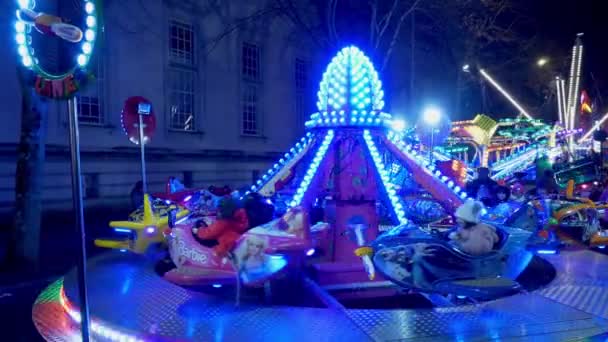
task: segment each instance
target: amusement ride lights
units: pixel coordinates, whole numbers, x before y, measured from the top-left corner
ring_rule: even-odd
[[[578,142],[579,144],[590,138],[592,133],[597,129],[607,120],[608,120],[608,113],[606,113],[603,117],[592,126],[589,131],[584,134],[583,137],[580,138]]]
[[[562,95],[561,100],[562,113],[562,117],[564,121],[561,123],[564,128],[566,124],[565,121],[567,113],[567,104],[565,80],[562,78],[560,78],[559,85],[560,91]]]
[[[290,149],[289,153],[285,153],[284,157],[282,158],[259,179],[256,181],[255,185],[251,186],[251,190],[246,192],[244,195],[248,195],[252,191],[255,192],[259,191],[266,183],[272,179],[272,178],[282,167],[290,162],[300,154],[310,145],[313,140],[312,133],[309,132],[293,147]]]
[[[385,192],[390,200],[394,214],[400,224],[407,224],[408,220],[405,216],[405,211],[400,199],[395,190],[394,185],[390,182],[389,175],[375,144],[369,130],[365,129],[363,135],[363,136],[370,154],[381,179]]]
[[[103,340],[107,341],[126,342],[143,342],[145,341],[133,335],[129,334],[113,328],[103,323],[95,321],[91,321],[91,330]],[[81,323],[81,316],[79,310],[74,308],[74,307],[67,297],[63,285],[62,285],[60,290],[59,299],[60,304],[64,310],[73,321],[79,324]]]
[[[384,105],[384,93],[382,89],[382,84],[370,60],[357,47],[348,47],[343,49],[333,59],[324,74],[317,94],[318,98],[317,105],[319,112],[312,115],[310,120],[305,123],[306,128],[345,126],[386,126],[392,123],[390,114],[382,112]]]
[[[529,119],[533,119],[532,117],[512,96],[493,79],[484,69],[480,69],[479,71],[483,77],[487,80],[512,104],[525,116]]]
[[[469,198],[466,192],[461,189],[454,181],[441,173],[441,171],[436,168],[436,166],[429,163],[428,159],[419,154],[409,145],[402,141],[398,140],[398,137],[389,134],[388,137],[401,152],[405,154],[418,164],[424,171],[431,175],[441,183],[443,183],[458,197],[463,200]]]
[[[579,33],[577,36],[573,50],[570,74],[568,94],[565,129],[574,129],[576,112],[577,112],[579,87],[580,83],[582,61],[583,51],[583,47],[581,38],[583,34]],[[574,136],[569,136],[568,143],[569,148],[572,152],[574,145]]]
[[[317,151],[314,158],[307,171],[297,190],[295,195],[290,203],[290,207],[292,207],[300,205],[303,198],[310,185],[316,174],[319,166],[322,161],[334,137],[334,130],[328,130],[324,139],[321,145]]]
[[[566,109],[562,107],[562,99],[564,96],[564,94],[562,94],[562,89],[561,85],[562,81],[560,77],[559,76],[555,76],[555,85],[557,96],[557,110],[559,122],[563,125],[564,123],[564,113]]]

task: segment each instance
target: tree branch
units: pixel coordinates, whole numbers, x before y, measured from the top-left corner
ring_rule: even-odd
[[[376,32],[377,28],[377,24],[376,22],[377,18],[378,4],[377,0],[370,0],[368,3],[371,8],[371,15],[369,29],[370,30],[369,45],[371,46],[375,45],[374,42]]]
[[[380,71],[382,73],[386,67],[391,56],[395,46],[398,39],[399,34],[401,30],[401,27],[406,17],[416,9],[421,0],[416,0],[409,9],[403,12],[393,33],[393,35],[390,43],[386,53],[385,54],[382,65]]]
[[[400,1],[401,0],[394,0],[393,4],[390,10],[389,11],[385,16],[381,22],[381,28],[379,31],[376,42],[375,47],[375,49],[378,49],[381,39],[389,25],[392,17]]]
[[[202,48],[206,49],[205,54],[206,55],[210,54],[224,38],[228,36],[240,28],[244,25],[250,22],[261,18],[267,15],[276,14],[281,13],[281,8],[273,6],[269,6],[269,7],[261,9],[247,16],[238,19],[234,21],[234,23],[212,39],[208,41],[204,44]]]

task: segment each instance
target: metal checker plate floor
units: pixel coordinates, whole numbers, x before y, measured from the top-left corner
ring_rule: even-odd
[[[89,261],[89,286],[90,308],[93,317],[128,331],[136,331],[170,340],[221,341],[336,341],[342,339],[352,341],[485,341],[489,340],[514,341],[570,341],[608,332],[608,289],[606,285],[608,274],[597,271],[608,268],[608,256],[586,251],[572,251],[548,258],[555,266],[559,276],[547,287],[534,293],[518,295],[478,305],[426,310],[352,310],[338,311],[314,308],[245,306],[237,309],[233,304],[209,295],[189,291],[171,284],[159,278],[150,266],[137,257],[123,254],[108,253]],[[39,330],[47,339],[60,341],[61,329],[49,329],[56,324],[64,324],[73,334],[73,325],[59,320],[56,310],[43,310],[38,302],[34,309],[34,319]],[[75,276],[73,271],[65,277],[66,296],[78,306]]]

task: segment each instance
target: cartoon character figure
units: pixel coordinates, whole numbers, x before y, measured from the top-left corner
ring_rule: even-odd
[[[29,9],[22,8],[17,11],[17,16],[19,21],[35,27],[37,31],[44,35],[59,37],[69,42],[76,43],[80,42],[83,37],[83,33],[81,29],[67,22],[66,20],[56,16],[44,13],[38,13]]]
[[[201,240],[214,240],[218,242],[213,248],[215,253],[219,256],[227,256],[229,252],[233,249],[237,241],[240,237],[249,227],[249,223],[247,215],[244,209],[238,209],[235,200],[230,197],[226,197],[219,201],[218,219],[206,228],[201,228],[194,231]]]

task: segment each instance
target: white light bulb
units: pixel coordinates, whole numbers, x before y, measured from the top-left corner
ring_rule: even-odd
[[[93,3],[91,2],[86,2],[85,6],[85,10],[88,14],[92,14],[95,9],[95,7]]]
[[[82,51],[86,54],[90,54],[92,50],[92,45],[88,42],[84,42],[82,46]]]
[[[32,64],[32,59],[28,56],[27,55],[22,58],[22,62],[25,67],[30,67]]]
[[[25,34],[21,33],[18,33],[16,36],[16,42],[21,45],[25,44],[26,39]]]
[[[88,28],[85,32],[85,40],[90,42],[94,40],[95,38],[95,32],[93,30],[89,29]]]
[[[15,28],[18,33],[23,33],[25,30],[25,24],[23,22],[19,21],[15,23]]]
[[[86,25],[91,28],[91,27],[95,27],[95,26],[97,22],[96,18],[94,16],[88,15],[86,19]]]
[[[18,51],[19,55],[23,57],[27,55],[28,52],[26,47],[24,45],[20,45],[18,48]]]
[[[86,65],[87,61],[87,57],[85,55],[81,54],[79,56],[78,54],[77,61],[78,65],[82,67]]]

